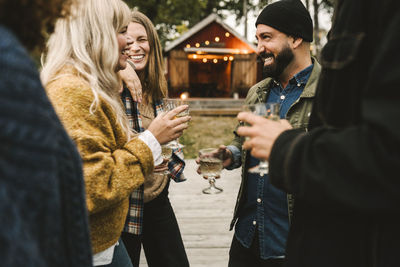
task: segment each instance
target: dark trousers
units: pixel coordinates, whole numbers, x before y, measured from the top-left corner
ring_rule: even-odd
[[[139,267],[140,258],[141,246],[141,236],[127,233],[126,232],[122,232],[121,238],[123,241],[127,251],[132,263],[133,267]]]
[[[265,260],[261,259],[259,250],[259,246],[258,233],[256,233],[254,239],[249,249],[245,247],[237,240],[235,236],[233,238],[229,254],[229,262],[228,267],[282,267],[285,259],[269,259]]]
[[[123,234],[123,239],[130,255],[131,256],[134,267],[140,266],[138,265],[140,254],[140,242],[142,242],[147,262],[149,267],[188,267],[189,264],[180,232],[178,224],[175,215],[168,197],[168,192],[169,182],[158,197],[144,205],[143,230],[141,238],[140,237],[128,234]],[[127,235],[135,237],[133,238],[129,238],[132,242],[132,248],[136,250],[131,253],[130,248],[124,237]],[[139,248],[136,247],[139,241]]]

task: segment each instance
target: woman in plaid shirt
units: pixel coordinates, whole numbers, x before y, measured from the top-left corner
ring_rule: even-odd
[[[162,266],[167,267],[185,267],[189,265],[177,221],[168,197],[168,190],[170,178],[177,182],[184,181],[183,170],[185,165],[182,152],[179,150],[174,152],[169,163],[167,161],[155,167],[154,173],[146,177],[144,185],[133,192],[130,199],[130,208],[122,237],[134,266],[139,266],[140,249],[142,243],[147,262],[150,267]],[[141,86],[137,82],[135,86],[129,86],[136,75],[132,69],[120,73],[127,85],[121,94],[131,126],[138,132],[144,131],[151,122],[162,110],[162,98],[167,95],[167,84],[164,74],[164,65],[161,45],[156,31],[151,21],[142,13],[135,11],[131,15],[131,22],[128,26],[128,36],[132,38],[133,43],[130,48],[130,60],[139,78]],[[163,174],[167,169],[170,175]],[[143,97],[140,88],[143,87]],[[133,90],[128,88],[135,87]]]

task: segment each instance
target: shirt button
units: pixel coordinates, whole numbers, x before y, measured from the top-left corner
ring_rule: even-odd
[[[258,203],[261,203],[262,200],[259,198],[257,200]]]
[[[256,225],[258,223],[255,221],[253,221],[253,225]]]
[[[286,98],[284,97],[286,96],[282,95],[281,94],[280,99],[284,100]]]

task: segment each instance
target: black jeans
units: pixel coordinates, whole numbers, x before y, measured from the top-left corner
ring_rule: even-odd
[[[122,237],[132,260],[134,267],[139,266],[140,248],[140,241],[143,245],[144,251],[146,258],[149,267],[188,267],[189,263],[187,257],[177,221],[175,215],[168,197],[168,192],[169,182],[158,197],[144,205],[143,230],[141,237],[124,233]]]
[[[228,267],[282,267],[285,259],[271,259],[263,260],[260,256],[259,249],[258,233],[256,232],[254,239],[249,249],[245,247],[237,240],[235,236],[233,238],[229,254],[229,262]]]
[[[124,244],[132,263],[133,267],[139,267],[140,258],[141,246],[141,237],[140,235],[136,235],[124,232],[122,232],[121,239],[122,239]]]

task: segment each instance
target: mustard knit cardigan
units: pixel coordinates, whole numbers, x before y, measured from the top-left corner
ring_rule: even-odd
[[[46,89],[49,97],[60,119],[77,146],[83,161],[84,175],[86,191],[86,201],[89,214],[89,219],[93,252],[97,253],[106,249],[118,241],[126,219],[128,209],[130,193],[144,182],[144,178],[154,170],[152,151],[140,139],[136,138],[127,143],[127,136],[116,120],[116,116],[110,105],[100,98],[100,103],[94,114],[90,114],[89,110],[94,98],[93,94],[88,83],[83,78],[79,77],[77,71],[69,67],[65,67],[61,72],[62,76],[56,80],[49,83]]]

